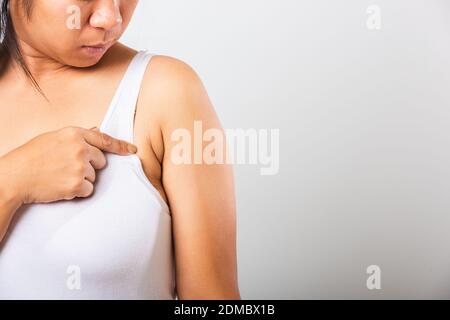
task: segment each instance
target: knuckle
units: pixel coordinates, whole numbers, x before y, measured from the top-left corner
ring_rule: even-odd
[[[75,174],[77,178],[84,177],[85,170],[85,166],[84,164],[80,162],[81,163],[76,164],[74,167]]]
[[[111,145],[112,142],[112,138],[108,135],[104,133],[100,133],[100,135],[102,143],[103,146],[107,146]]]
[[[74,146],[74,155],[76,159],[83,159],[87,156],[88,152],[87,148],[82,144],[77,144],[75,148]]]
[[[120,140],[119,143],[119,151],[122,153],[126,153],[127,151],[127,143],[124,141]]]
[[[67,136],[70,138],[78,138],[80,133],[80,132],[79,128],[72,126],[70,126],[65,129],[66,131]]]
[[[78,193],[81,189],[83,181],[81,179],[75,178],[71,180],[68,185],[68,190],[71,195]]]

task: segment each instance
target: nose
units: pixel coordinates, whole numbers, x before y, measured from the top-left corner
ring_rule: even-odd
[[[94,11],[90,18],[90,26],[97,28],[101,28],[108,31],[115,28],[122,23],[122,18],[120,10],[120,0],[98,0],[94,8]]]

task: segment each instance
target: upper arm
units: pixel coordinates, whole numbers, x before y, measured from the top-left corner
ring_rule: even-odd
[[[208,164],[204,162],[194,163],[194,152],[203,152],[210,142],[202,142],[202,134],[209,129],[214,129],[223,135],[222,152],[225,147],[224,133],[219,120],[201,80],[191,67],[177,59],[161,56],[154,56],[150,73],[154,78],[152,91],[157,95],[153,98],[158,100],[159,119],[164,149],[162,161],[162,183],[171,209],[175,249],[177,290],[180,299],[228,299],[240,299],[237,278],[236,243],[236,215],[233,173],[232,166],[222,163]],[[183,146],[188,146],[190,141],[192,163],[179,163],[178,155]],[[202,126],[202,132],[194,132],[194,121]],[[195,139],[199,140],[200,151],[194,151]],[[188,137],[180,138],[184,134],[188,134]],[[173,140],[177,137],[181,140]]]

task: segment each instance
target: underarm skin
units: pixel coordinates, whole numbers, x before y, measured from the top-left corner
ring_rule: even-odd
[[[2,200],[0,200],[0,243],[1,243],[5,235],[12,218],[13,215],[15,211],[12,206],[8,203]]]
[[[5,235],[9,225],[15,212],[17,211],[20,206],[13,196],[7,193],[6,193],[5,189],[9,186],[4,179],[0,178],[0,243],[1,243]]]
[[[3,155],[0,159],[0,245],[7,231],[11,221],[16,211],[21,207],[22,203],[20,199],[18,189],[11,180],[15,178],[8,172],[10,171],[7,165],[7,161]]]

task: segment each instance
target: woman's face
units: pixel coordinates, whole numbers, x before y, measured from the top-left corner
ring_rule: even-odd
[[[66,65],[78,67],[87,67],[96,64],[111,46],[116,43],[127,27],[139,0],[10,0],[10,11],[18,39],[26,48],[31,49],[31,54],[44,55]],[[26,3],[30,4],[29,16],[27,16]]]

